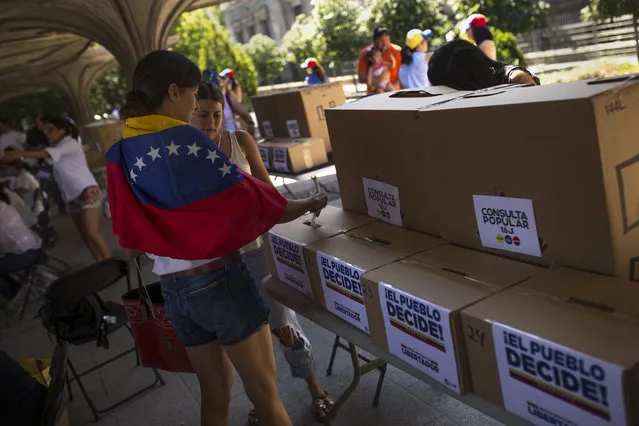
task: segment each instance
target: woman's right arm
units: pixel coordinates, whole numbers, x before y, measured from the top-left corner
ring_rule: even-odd
[[[279,223],[285,223],[290,222],[307,213],[307,212],[318,213],[324,208],[326,207],[328,200],[326,194],[320,193],[316,193],[306,199],[288,200],[285,213]]]

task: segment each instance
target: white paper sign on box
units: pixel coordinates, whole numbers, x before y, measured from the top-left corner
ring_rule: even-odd
[[[379,286],[379,292],[381,308],[383,315],[389,351],[401,359],[455,391],[459,393],[460,388],[455,351],[450,322],[450,310],[413,296],[388,284],[382,282]]]
[[[267,120],[263,120],[265,121],[262,121],[262,127],[264,131],[264,137],[271,138],[275,135],[274,134],[271,121]]]
[[[280,280],[291,287],[312,298],[315,298],[310,282],[306,266],[303,249],[305,245],[293,241],[277,234],[273,232],[269,232],[268,237],[270,246],[273,254],[273,258],[278,274]]]
[[[370,334],[369,326],[361,287],[360,278],[365,271],[362,269],[341,260],[328,255],[318,250],[317,255],[317,262],[327,309],[330,312],[343,319],[366,333]]]
[[[401,208],[398,188],[379,181],[363,178],[363,183],[367,207],[369,216],[373,217],[394,225],[402,226]]]
[[[289,172],[288,163],[288,152],[286,148],[279,148],[275,147],[277,148],[273,148],[273,167],[277,170],[283,172]]]
[[[287,120],[287,122],[286,122],[289,135],[292,138],[299,137],[301,136],[299,128],[299,125],[297,120]]]
[[[259,146],[258,145],[259,152],[262,160],[265,165],[265,167],[270,168],[269,149],[270,148]]]
[[[509,411],[536,425],[545,426],[550,424],[574,426],[580,425],[601,426],[626,425],[623,385],[623,368],[549,341],[498,323],[493,323],[492,330],[499,375],[505,408]]]
[[[540,257],[542,256],[536,225],[532,200],[515,198],[492,196],[474,195],[473,198],[477,223],[482,245],[485,247],[498,249]]]

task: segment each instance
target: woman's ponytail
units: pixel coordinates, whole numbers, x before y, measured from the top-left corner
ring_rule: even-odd
[[[407,65],[407,66],[411,64],[412,64],[413,60],[412,53],[413,55],[413,50],[404,45],[402,48],[401,53],[401,63]]]
[[[119,115],[122,120],[125,120],[129,118],[147,115],[151,113],[147,105],[148,103],[144,94],[138,91],[131,91],[126,94],[125,102],[123,106],[119,111]]]

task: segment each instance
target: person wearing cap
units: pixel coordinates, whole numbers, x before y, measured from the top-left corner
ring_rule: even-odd
[[[463,29],[466,33],[469,40],[477,45],[487,57],[495,61],[497,57],[496,47],[493,41],[493,36],[487,23],[487,18],[482,14],[477,13],[471,15],[467,20]]]
[[[427,54],[428,46],[428,41],[432,35],[432,31],[429,29],[425,30],[413,29],[407,33],[404,45],[401,52],[401,60],[402,64],[399,71],[399,78],[402,88],[413,88],[431,86],[428,77],[428,64],[431,54]]]
[[[242,94],[241,87],[235,79],[234,71],[228,67],[218,74],[219,86],[225,98],[223,114],[224,114],[224,130],[233,132],[238,130],[236,116],[239,116],[246,124],[246,130],[251,136],[255,137],[255,125],[252,117],[242,103]]]
[[[324,84],[328,82],[326,76],[325,72],[323,68],[317,59],[313,57],[309,57],[301,64],[301,68],[305,68],[308,74],[305,79],[305,84],[311,85]]]
[[[359,55],[358,66],[358,78],[360,83],[367,83],[367,93],[375,93],[376,88],[368,84],[368,71],[371,66],[369,59],[369,51],[375,48],[379,49],[382,53],[382,61],[388,66],[390,74],[389,80],[395,89],[399,89],[399,84],[398,75],[401,62],[401,48],[397,45],[391,43],[390,33],[387,27],[383,26],[377,26],[373,32],[373,43],[363,48]]]
[[[241,103],[242,101],[242,90],[240,85],[235,78],[234,70],[230,68],[226,68],[218,74],[220,84],[218,85],[222,90],[224,94],[228,93],[233,95],[236,100]]]

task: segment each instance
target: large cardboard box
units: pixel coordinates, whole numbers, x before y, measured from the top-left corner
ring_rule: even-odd
[[[297,173],[317,167],[328,163],[328,160],[324,142],[321,138],[278,138],[263,142],[258,145],[262,159],[268,158],[267,169],[287,173]]]
[[[639,133],[639,123],[634,112],[639,106],[639,84],[616,80],[606,81],[586,81],[535,87],[499,87],[474,93],[460,92],[422,98],[406,98],[380,95],[352,103],[327,112],[334,149],[334,155],[344,208],[361,213],[389,211],[394,219],[400,214],[402,226],[434,234],[455,243],[547,265],[561,265],[639,280],[639,144],[634,136]],[[393,122],[393,126],[370,126],[381,121]],[[373,179],[366,189],[362,178]],[[361,152],[367,152],[366,161],[361,161]]]
[[[281,281],[311,298],[315,298],[315,294],[311,286],[304,251],[306,245],[349,231],[370,223],[374,221],[371,217],[350,213],[334,207],[328,206],[321,213],[315,222],[316,228],[312,227],[312,214],[306,215],[292,222],[277,225],[268,232],[268,243],[266,247],[267,262],[270,273]]]
[[[83,126],[83,132],[87,134],[90,139],[95,142],[97,150],[105,152],[122,137],[122,133],[124,128],[124,122],[117,120],[105,120],[101,121],[96,121]]]
[[[301,88],[279,91],[252,97],[251,101],[256,114],[261,136],[266,138],[281,137],[318,137],[323,139],[327,152],[331,152],[331,146],[326,121],[325,110],[344,104],[346,100],[343,88],[340,82],[321,85],[307,86]]]
[[[390,352],[461,395],[471,391],[469,370],[466,357],[464,341],[465,331],[461,324],[461,309],[541,272],[541,268],[491,255],[450,245],[445,245],[363,274],[361,279],[371,338],[375,345]]]
[[[474,393],[538,425],[556,424],[567,425],[639,425],[639,307],[639,285],[625,280],[561,268],[552,269],[469,307],[462,312],[462,323],[467,332],[466,342]]]
[[[363,331],[370,334],[365,303],[360,280],[361,276],[367,272],[425,250],[445,244],[442,240],[380,222],[375,222],[349,232],[305,246],[304,251],[312,287],[319,305]]]

